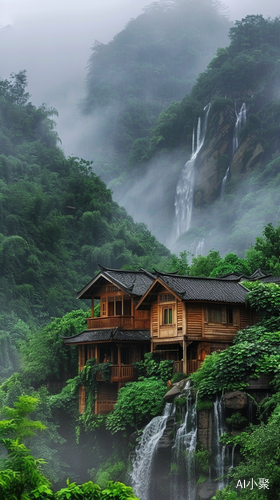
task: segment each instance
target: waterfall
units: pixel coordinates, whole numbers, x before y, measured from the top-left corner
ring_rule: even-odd
[[[235,108],[236,120],[234,128],[233,140],[232,145],[232,157],[233,157],[239,145],[238,138],[239,133],[241,129],[246,122],[247,112],[245,103],[243,103],[240,109],[239,113],[237,113],[236,106],[236,102],[235,104]],[[222,181],[221,192],[221,197],[223,197],[226,183],[229,175],[231,164],[230,164],[227,169],[224,177]]]
[[[232,156],[234,155],[239,145],[238,140],[238,136],[241,129],[246,122],[246,105],[247,104],[243,103],[239,112],[238,114],[235,106],[236,120],[236,121],[234,129],[233,142],[232,152]]]
[[[192,152],[190,160],[188,160],[181,171],[176,189],[175,202],[175,215],[176,239],[177,239],[190,228],[193,204],[194,180],[194,169],[197,156],[203,145],[205,137],[208,116],[210,108],[210,103],[204,109],[206,113],[203,127],[201,131],[201,119],[199,116],[196,132],[193,129],[192,144]]]
[[[199,255],[203,255],[204,251],[205,244],[205,240],[203,237],[198,243],[195,250],[195,257],[197,257]]]
[[[141,500],[151,500],[149,494],[152,476],[152,469],[153,461],[155,457],[158,443],[163,435],[167,422],[168,418],[171,414],[173,405],[171,403],[167,403],[165,407],[163,415],[153,418],[145,428],[142,435],[139,445],[136,449],[136,456],[132,463],[133,469],[131,475],[132,486],[137,497],[141,498]]]
[[[173,448],[172,469],[171,495],[170,496],[171,500],[194,500],[196,493],[195,460],[195,453],[197,442],[197,417],[196,406],[197,400],[193,403],[191,399],[191,394],[190,385],[188,384],[185,389],[186,399],[186,410],[184,420],[177,431],[175,441]]]
[[[222,445],[219,441],[220,437],[225,431],[223,420],[223,413],[222,400],[217,396],[216,400],[214,403],[214,412],[213,445],[213,449],[215,453],[215,477],[220,478],[217,484],[217,489],[223,489],[226,485],[226,479],[223,477],[225,473],[225,461],[226,445]]]

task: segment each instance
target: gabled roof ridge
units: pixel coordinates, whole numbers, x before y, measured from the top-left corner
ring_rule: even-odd
[[[166,273],[159,271],[158,271],[154,268],[153,268],[156,275],[162,276],[160,275],[166,276],[164,275],[169,276],[177,276],[178,274],[178,270],[170,273]]]
[[[191,279],[200,280],[218,281],[229,282],[234,282],[234,281],[238,282],[239,278],[233,279],[227,279],[229,280],[219,277],[220,278],[214,277],[209,277],[197,276],[181,275],[175,274],[177,275],[172,275],[167,273],[165,274],[161,274],[161,276],[169,276],[176,279],[177,278]]]
[[[107,268],[103,266],[100,264],[98,264],[98,265],[101,270],[102,271],[106,272],[106,271],[110,272],[125,273],[136,274],[140,273],[151,274],[143,268],[138,269],[140,270],[135,270],[119,269]]]

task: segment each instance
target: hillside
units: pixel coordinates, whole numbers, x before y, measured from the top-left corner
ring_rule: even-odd
[[[174,100],[181,100],[191,89],[199,72],[203,70],[218,48],[228,43],[228,31],[230,24],[219,5],[208,0],[191,1],[173,0],[163,0],[151,3],[144,9],[144,13],[128,23],[124,30],[117,34],[110,43],[105,44],[95,41],[89,61],[86,83],[86,95],[83,105],[83,112],[91,115],[91,127],[90,142],[87,146],[88,156],[94,158],[96,171],[107,182],[111,182],[114,192],[118,193],[127,177],[142,174],[150,153],[147,149],[150,139],[150,134],[157,120],[159,113]]]
[[[26,89],[27,79],[25,71],[12,76],[11,81],[1,80],[0,85],[0,216],[1,223],[0,246],[0,303],[1,307],[0,326],[0,348],[5,362],[2,367],[5,373],[11,373],[18,364],[16,347],[29,332],[30,328],[45,325],[52,317],[61,316],[67,312],[79,308],[74,293],[87,283],[98,269],[98,263],[117,268],[124,266],[146,267],[160,266],[171,253],[153,237],[144,224],[135,224],[126,211],[113,201],[111,193],[97,175],[93,173],[90,162],[76,158],[66,158],[60,149],[53,119],[56,113],[54,109],[37,108],[31,103]]]
[[[278,188],[279,158],[279,112],[280,108],[279,91],[280,18],[266,20],[260,16],[247,16],[230,29],[230,45],[217,51],[216,56],[197,80],[190,94],[184,97],[181,102],[174,102],[162,112],[146,143],[145,156],[150,158],[143,168],[141,178],[131,176],[129,183],[129,194],[122,192],[122,203],[133,212],[133,200],[137,195],[139,200],[147,191],[148,184],[153,186],[152,195],[148,194],[144,208],[140,214],[157,236],[171,248],[175,243],[176,237],[174,230],[176,190],[190,190],[192,194],[191,209],[191,226],[183,237],[183,230],[179,231],[180,239],[176,244],[176,249],[187,249],[194,253],[199,243],[204,245],[204,252],[214,247],[224,253],[235,251],[241,255],[254,241],[256,235],[260,235],[264,225],[270,222],[277,224],[280,217]],[[192,143],[197,134],[199,118],[205,126],[208,114],[204,142],[196,157],[191,187],[177,184],[185,163],[191,157]],[[204,109],[209,102],[210,106],[209,115]],[[245,117],[240,124],[241,108]],[[226,176],[226,182],[222,189],[223,180]],[[149,213],[154,213],[151,221]]]

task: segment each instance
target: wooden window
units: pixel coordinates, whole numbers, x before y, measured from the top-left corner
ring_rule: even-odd
[[[112,296],[113,297],[108,297],[108,316],[113,316],[115,315],[114,302],[114,297]]]
[[[236,321],[235,317],[236,315],[234,309],[231,307],[226,307],[211,305],[210,307],[210,305],[206,308],[205,306],[204,313],[204,319],[206,323],[215,323],[231,325],[236,325]]]
[[[109,292],[119,291],[119,290],[116,286],[110,285],[111,286],[106,286],[106,292],[111,293]]]
[[[115,299],[115,315],[119,316],[122,315],[122,296],[116,296]]]
[[[102,316],[106,316],[107,314],[106,301],[106,297],[102,297],[102,303],[101,301],[102,307]]]
[[[102,297],[101,301],[102,307],[101,305],[102,316],[119,316],[124,315],[131,316],[131,300],[130,296],[126,295],[116,295],[114,296]]]
[[[211,323],[222,323],[222,309],[219,307],[212,306],[208,308],[208,322]]]
[[[163,308],[163,323],[164,325],[168,325],[173,323],[173,308]]]
[[[126,315],[130,316],[131,314],[131,300],[130,296],[126,295],[124,295],[123,298],[123,314]]]
[[[160,303],[167,302],[173,302],[175,301],[175,297],[171,294],[164,293],[166,294],[160,294],[159,297],[159,301]]]

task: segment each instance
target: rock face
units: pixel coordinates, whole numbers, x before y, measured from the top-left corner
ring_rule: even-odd
[[[202,444],[204,449],[206,449],[211,453],[212,444],[212,440],[213,418],[213,412],[206,410],[202,410],[198,412],[198,442]]]
[[[234,126],[236,118],[233,107],[227,106],[219,115],[215,115],[209,124],[209,130],[207,134],[204,146],[200,155],[196,163],[196,169],[197,173],[194,201],[194,206],[197,207],[204,203],[211,203],[217,196],[220,191],[222,180],[226,172],[228,164],[223,165],[222,157],[225,159],[225,154],[230,159],[232,147],[232,139]],[[212,137],[208,142],[207,139],[208,136]]]
[[[211,481],[207,480],[206,481],[198,486],[197,495],[198,500],[210,500],[213,496],[215,492],[215,487]]]
[[[239,391],[235,391],[233,392],[229,392],[224,394],[223,399],[225,407],[229,409],[238,410],[242,409],[246,407],[248,403],[248,399],[246,394],[243,392]]]
[[[184,389],[186,385],[186,379],[185,379],[173,384],[172,388],[165,394],[164,399],[167,402],[173,402],[175,398],[181,394]]]
[[[228,167],[230,164],[230,177],[240,180],[245,177],[254,169],[261,165],[264,151],[256,136],[249,134],[245,140],[240,144],[232,158],[233,144],[233,137],[234,127],[236,120],[236,115],[233,107],[227,105],[223,111],[214,114],[208,126],[205,143],[196,163],[195,167],[196,173],[194,199],[194,209],[198,209],[204,205],[212,202],[220,196],[222,183]],[[207,140],[208,136],[211,139]]]

